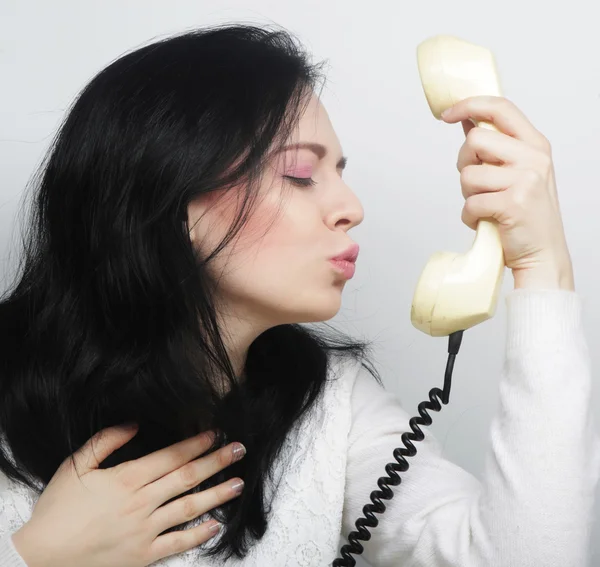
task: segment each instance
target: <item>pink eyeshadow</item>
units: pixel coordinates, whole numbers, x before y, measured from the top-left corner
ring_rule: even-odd
[[[285,171],[285,175],[293,177],[297,177],[301,178],[303,177],[307,178],[312,176],[313,170],[312,165],[308,165],[304,166],[297,166]]]

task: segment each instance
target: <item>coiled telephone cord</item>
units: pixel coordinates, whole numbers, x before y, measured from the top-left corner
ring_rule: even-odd
[[[376,528],[380,520],[374,514],[382,514],[386,508],[382,500],[390,500],[395,495],[390,487],[400,485],[401,479],[398,472],[405,472],[410,466],[405,457],[412,457],[418,452],[413,443],[424,440],[424,434],[419,426],[428,426],[432,424],[432,419],[427,410],[439,412],[443,405],[448,405],[455,358],[459,351],[462,340],[463,331],[458,331],[449,335],[448,348],[448,356],[444,380],[443,390],[437,387],[432,388],[429,393],[429,400],[421,402],[418,406],[419,415],[409,419],[409,425],[412,431],[403,433],[401,437],[405,447],[397,448],[393,451],[394,462],[390,462],[384,467],[388,476],[380,477],[377,482],[379,489],[374,491],[370,494],[371,503],[364,506],[363,511],[363,517],[359,518],[355,523],[356,530],[351,532],[348,537],[348,543],[342,547],[340,553],[341,557],[334,559],[332,567],[354,567],[356,562],[352,555],[360,555],[365,550],[360,541],[367,541],[372,537],[369,528]]]

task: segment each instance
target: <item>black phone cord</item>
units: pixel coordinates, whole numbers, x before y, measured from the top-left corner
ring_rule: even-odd
[[[373,491],[370,495],[371,503],[364,506],[363,511],[364,515],[355,522],[356,531],[351,532],[348,537],[348,543],[341,548],[340,553],[341,557],[334,559],[332,567],[354,567],[356,562],[352,555],[362,554],[364,548],[360,541],[367,541],[372,537],[368,528],[376,528],[379,522],[375,514],[382,514],[386,508],[382,500],[390,500],[395,495],[390,486],[398,486],[402,482],[398,472],[405,472],[410,466],[404,457],[412,457],[418,452],[412,442],[421,442],[424,438],[424,434],[419,426],[428,426],[432,424],[432,419],[427,410],[439,412],[443,405],[448,404],[454,363],[462,342],[463,331],[458,331],[449,335],[448,348],[448,356],[445,373],[443,390],[437,387],[432,388],[429,393],[429,400],[421,402],[418,406],[419,416],[409,419],[409,425],[412,431],[403,433],[401,437],[405,447],[397,448],[393,451],[394,462],[389,463],[384,467],[388,476],[380,477],[377,482],[380,490]]]

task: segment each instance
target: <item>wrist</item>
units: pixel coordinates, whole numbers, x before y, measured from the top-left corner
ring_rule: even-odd
[[[570,266],[560,269],[549,266],[539,266],[532,268],[513,270],[514,288],[519,289],[542,290],[557,290],[574,291],[575,289],[573,272]]]
[[[28,524],[25,524],[16,532],[11,536],[12,544],[15,549],[27,567],[55,567],[48,555],[42,548],[39,541],[36,537],[31,535]]]

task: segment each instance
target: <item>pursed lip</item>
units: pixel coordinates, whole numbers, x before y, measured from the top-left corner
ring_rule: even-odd
[[[331,258],[331,261],[344,261],[354,263],[356,262],[359,254],[359,244],[353,244],[344,251],[344,252],[336,256]]]
[[[356,268],[356,262],[359,252],[359,247],[357,244],[353,244],[342,253],[330,259],[332,265],[336,271],[343,275],[346,280],[350,279],[354,276]]]

